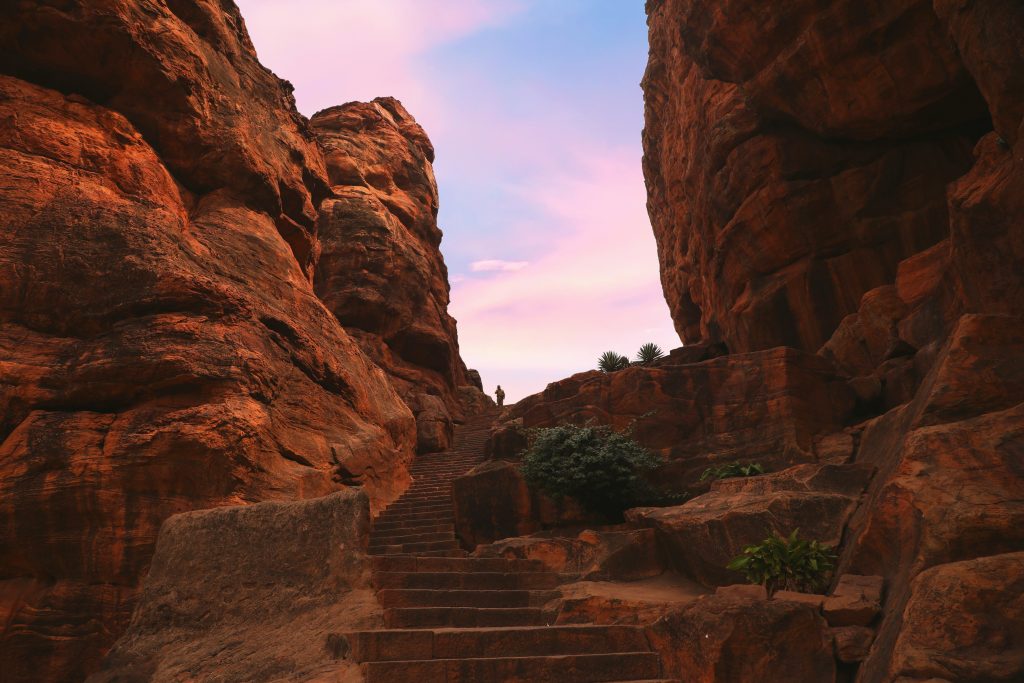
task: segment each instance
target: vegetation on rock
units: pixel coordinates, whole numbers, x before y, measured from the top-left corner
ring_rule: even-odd
[[[765,473],[765,469],[760,464],[751,462],[743,465],[739,460],[734,462],[718,466],[714,466],[706,468],[700,477],[700,481],[705,481],[709,479],[721,479],[737,477],[746,477],[759,475]]]
[[[606,351],[598,358],[598,369],[604,372],[612,372],[626,368],[630,365],[629,358],[614,351]]]
[[[647,365],[652,363],[660,358],[664,357],[664,353],[660,347],[654,343],[648,342],[640,347],[636,357],[636,361],[642,364]]]
[[[787,537],[776,535],[770,536],[759,544],[747,546],[741,555],[733,559],[727,566],[731,570],[742,572],[751,583],[764,585],[770,595],[779,589],[806,592],[819,591],[825,584],[834,567],[836,556],[834,549],[815,540],[799,539],[797,528]]]
[[[587,510],[611,518],[619,518],[627,508],[646,503],[656,496],[643,476],[662,464],[658,458],[627,435],[618,433],[605,426],[562,425],[556,427],[532,430],[530,446],[524,453],[521,471],[528,485],[558,499],[568,496],[576,500]]]

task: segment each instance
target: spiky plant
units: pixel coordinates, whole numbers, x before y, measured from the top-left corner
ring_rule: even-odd
[[[612,372],[623,369],[629,366],[629,362],[628,358],[613,351],[606,351],[599,357],[598,364],[598,369],[605,372]]]
[[[649,342],[641,346],[637,354],[636,360],[645,365],[650,364],[664,356],[662,349],[654,343]]]

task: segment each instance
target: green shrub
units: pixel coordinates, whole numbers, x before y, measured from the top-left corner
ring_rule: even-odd
[[[531,430],[530,445],[524,453],[521,471],[527,483],[556,499],[569,495],[589,511],[609,518],[620,519],[625,509],[650,502],[658,496],[643,477],[661,464],[660,459],[626,435],[617,433],[607,427],[565,425],[557,427]]]
[[[723,465],[709,467],[701,474],[700,481],[704,481],[708,479],[722,479],[736,477],[746,477],[759,475],[765,473],[764,467],[757,463],[752,463],[742,464],[738,461]]]
[[[626,368],[630,365],[628,358],[613,351],[606,351],[599,357],[598,364],[598,369],[605,372],[612,372]]]
[[[640,347],[636,358],[637,362],[647,365],[663,357],[664,354],[661,348],[655,344],[649,342]]]
[[[794,530],[788,538],[776,535],[766,538],[762,543],[745,547],[743,553],[735,558],[727,565],[728,569],[742,572],[750,583],[763,584],[770,594],[780,589],[814,593],[824,587],[834,567],[836,555],[833,549],[816,541],[798,538],[798,530]]]

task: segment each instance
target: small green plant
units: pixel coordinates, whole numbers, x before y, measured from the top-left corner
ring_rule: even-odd
[[[613,351],[606,351],[599,357],[598,364],[598,369],[605,372],[614,372],[625,368],[630,365],[628,358]]]
[[[609,518],[620,519],[624,510],[650,501],[657,496],[643,477],[661,464],[661,460],[626,434],[617,433],[605,426],[587,426],[563,425],[555,427],[530,430],[530,446],[525,451],[520,469],[528,485],[544,492],[557,500],[567,496],[576,499],[586,510]]]
[[[724,465],[708,467],[701,475],[700,481],[705,481],[709,479],[722,479],[736,477],[746,477],[759,475],[765,473],[764,469],[760,464],[751,462],[746,464],[736,461]]]
[[[762,543],[745,547],[743,553],[732,560],[726,567],[731,570],[742,572],[751,583],[764,585],[770,595],[779,589],[806,592],[815,592],[823,588],[834,567],[836,556],[833,548],[823,545],[817,541],[798,538],[798,530],[794,530],[788,538],[777,535],[766,538]]]
[[[655,344],[650,342],[641,346],[637,354],[636,361],[646,365],[650,364],[664,356],[664,354],[661,348]]]

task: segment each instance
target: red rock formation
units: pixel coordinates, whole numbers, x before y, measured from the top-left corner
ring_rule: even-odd
[[[720,357],[698,363],[676,365],[671,359],[655,367],[634,366],[614,373],[585,372],[551,384],[543,392],[522,400],[502,415],[505,426],[519,419],[523,428],[548,427],[567,422],[581,424],[594,420],[621,430],[632,428],[635,439],[667,460],[656,476],[663,486],[681,491],[707,489],[698,480],[707,466],[736,460],[755,461],[774,471],[798,463],[818,461],[814,437],[839,431],[852,412],[853,395],[828,362],[816,356],[791,349],[782,348],[748,354]],[[499,425],[492,451],[507,436]]]
[[[836,451],[878,470],[845,536],[840,571],[883,575],[888,591],[878,632],[857,672],[857,681],[982,678],[1008,681],[1024,675],[1024,645],[1010,637],[982,643],[981,632],[1001,633],[1014,612],[1014,553],[1020,552],[1024,475],[1021,469],[1024,345],[1021,329],[1024,295],[1024,87],[1024,7],[1013,1],[908,0],[872,5],[846,0],[812,3],[795,0],[769,5],[652,0],[648,5],[652,55],[644,82],[646,99],[645,168],[665,290],[678,329],[685,340],[724,341],[736,352],[784,343],[819,353],[850,378],[860,416],[883,416],[814,441],[819,454]],[[835,638],[845,663],[863,659],[866,636],[851,632]],[[943,586],[942,616],[928,601]],[[1008,580],[991,580],[991,566],[1008,571]]]
[[[287,85],[258,64],[239,16],[230,4],[176,0],[167,4],[108,0],[101,2],[13,2],[0,7],[0,73],[0,107],[0,166],[5,170],[0,200],[0,494],[0,671],[14,680],[77,680],[91,669],[125,626],[163,519],[194,508],[325,495],[360,480],[377,509],[405,488],[416,438],[413,417],[382,371],[370,362],[312,290],[311,271],[316,256],[315,207],[327,191],[322,155],[293,106]]]
[[[362,680],[355,663],[346,655],[343,634],[355,629],[380,627],[383,612],[370,587],[370,562],[364,552],[370,522],[367,497],[361,492],[350,490],[311,500],[272,502],[196,511],[173,516],[162,526],[153,560],[130,627],[105,660],[101,671],[87,679],[92,683],[132,680],[268,680],[319,681]]]
[[[892,282],[899,261],[941,240],[949,232],[945,185],[970,169],[972,144],[990,123],[984,103],[929,0],[903,0],[864,7],[860,0],[831,0],[822,4],[795,0],[754,6],[741,0],[717,3],[663,0],[648,2],[651,55],[644,81],[646,112],[644,168],[665,293],[683,341],[723,339],[734,352],[785,344],[813,351],[828,339],[843,316],[856,310],[863,292]]]
[[[318,231],[323,249],[315,276],[316,292],[371,358],[387,372],[417,418],[419,451],[424,452],[444,451],[451,443],[453,418],[461,421],[464,412],[474,413],[484,397],[472,384],[459,354],[455,320],[447,313],[449,294],[446,268],[438,247],[442,236],[437,226],[438,194],[431,164],[435,152],[424,131],[395,98],[379,98],[370,103],[351,103],[318,112],[310,122],[324,149],[333,196],[321,204]],[[478,399],[460,402],[460,388]]]

